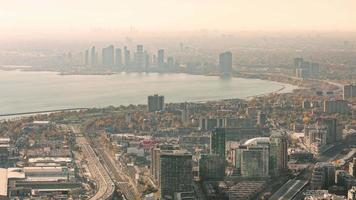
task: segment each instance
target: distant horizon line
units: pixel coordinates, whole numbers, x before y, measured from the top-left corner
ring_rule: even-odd
[[[243,37],[269,36],[272,34],[280,34],[276,36],[282,36],[286,37],[291,36],[308,36],[311,34],[323,34],[323,36],[333,36],[337,35],[350,36],[356,36],[356,30],[284,30],[228,30],[208,29],[186,30],[164,30],[160,31],[144,30],[122,30],[104,29],[97,30],[75,31],[72,32],[65,30],[49,32],[44,32],[39,30],[33,31],[21,32],[14,30],[12,34],[4,32],[4,30],[0,30],[2,33],[0,40],[5,42],[28,41],[68,40],[87,41],[87,40],[100,41],[114,40],[133,37],[151,38],[152,37],[162,37],[166,38],[175,37],[191,37],[203,35],[208,36],[237,36],[234,34],[241,34],[238,36]]]

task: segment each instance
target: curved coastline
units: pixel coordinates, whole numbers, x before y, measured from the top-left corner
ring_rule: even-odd
[[[226,94],[226,96],[221,98],[218,96],[210,96],[212,95],[206,97],[202,96],[197,96],[193,97],[186,102],[202,102],[217,101],[237,99],[243,99],[247,100],[255,97],[266,96],[270,94],[290,92],[298,86],[290,84],[284,83],[268,80],[264,80],[272,83],[276,85],[277,84],[281,86],[277,89],[273,89],[273,91],[260,94],[253,95],[242,97],[234,97],[230,94]],[[43,113],[44,114],[52,112],[58,112],[72,110],[76,110],[80,106],[81,109],[82,107],[89,108],[104,108],[113,104],[107,104],[103,106],[100,105],[96,106],[86,106],[84,102],[83,106],[79,105],[73,105],[73,108],[69,107],[63,109],[59,107],[67,107],[65,106],[58,106],[60,109],[52,108],[44,110],[38,109],[31,110],[28,112],[22,112],[22,110],[19,112],[3,112],[6,114],[1,114],[0,119],[7,118],[7,117],[12,118],[19,116],[24,116],[22,115],[30,116],[39,114]],[[233,76],[232,78],[240,79],[243,81],[249,79],[260,80],[264,79],[248,78],[244,78]],[[60,76],[59,72],[47,71],[31,71],[34,72],[44,72],[53,73],[58,76]],[[19,71],[26,73],[29,70],[22,70],[18,68],[12,68],[12,70]],[[174,100],[169,102],[175,103],[184,102],[179,100]],[[120,103],[120,105],[127,105],[124,103]],[[215,76],[210,74],[206,76]],[[133,103],[136,104],[143,104],[141,103]],[[205,75],[197,75],[199,76],[203,76]],[[195,97],[198,100],[194,100]],[[118,72],[114,74],[119,74]],[[22,109],[25,111],[27,110]],[[134,74],[136,73],[131,73]],[[79,76],[81,75],[76,75]]]

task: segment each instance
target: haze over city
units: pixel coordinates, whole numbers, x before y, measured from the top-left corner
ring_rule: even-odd
[[[273,0],[264,1],[256,0],[247,1],[241,0],[192,0],[154,0],[150,1],[134,0],[130,1],[118,0],[106,0],[99,3],[95,1],[79,0],[74,1],[68,0],[53,1],[41,0],[29,0],[25,1],[19,0],[8,1],[4,0],[1,4],[0,11],[0,22],[1,40],[31,38],[44,39],[53,38],[57,39],[66,38],[95,38],[96,34],[112,37],[116,34],[133,30],[150,33],[171,32],[188,32],[197,31],[202,29],[225,32],[248,31],[277,31],[302,32],[307,31],[356,32],[356,14],[354,10],[356,6],[356,2],[352,0],[303,0],[295,1]]]
[[[356,0],[125,0],[0,0],[0,199],[9,200],[26,199],[125,200],[356,200]]]

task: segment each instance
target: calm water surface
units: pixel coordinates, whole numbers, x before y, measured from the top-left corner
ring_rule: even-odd
[[[5,114],[70,108],[87,107],[103,107],[111,105],[145,104],[148,95],[158,93],[165,96],[165,102],[203,101],[236,98],[245,98],[251,96],[264,94],[278,90],[285,86],[284,92],[288,92],[295,88],[294,86],[256,79],[249,79],[233,78],[229,80],[224,80],[219,77],[205,76],[184,74],[130,73],[123,73],[112,75],[67,75],[63,76],[53,72],[25,72],[17,70],[15,71],[0,71],[0,114]]]

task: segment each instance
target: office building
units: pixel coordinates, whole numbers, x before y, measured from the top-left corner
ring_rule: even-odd
[[[324,112],[330,114],[337,113],[342,114],[346,114],[350,112],[350,109],[348,105],[347,101],[343,100],[325,100],[324,103]]]
[[[217,128],[213,130],[210,135],[210,153],[213,154],[218,154],[221,158],[225,160],[226,148],[226,137],[225,130],[227,129],[221,128]]]
[[[190,192],[193,190],[192,185],[193,178],[192,165],[192,155],[186,151],[180,150],[174,150],[169,152],[165,151],[160,153],[160,191],[162,199],[173,199],[175,193],[182,192]]]
[[[151,151],[151,167],[150,165],[151,174],[155,181],[157,181],[158,184],[159,182],[160,164],[160,156],[161,152],[167,151],[178,150],[180,149],[178,148],[180,147],[167,144],[161,144],[163,145],[158,145],[152,148]]]
[[[288,169],[287,162],[288,164],[288,144],[286,136],[282,133],[281,132],[273,131],[270,137],[270,161],[269,159],[270,165],[270,173],[273,175],[278,175],[278,173],[284,171]]]
[[[231,74],[232,70],[232,53],[230,52],[224,52],[219,55],[219,63],[220,73],[223,75],[227,75]]]
[[[120,48],[116,48],[115,51],[115,66],[117,67],[121,67],[122,65],[122,53]]]
[[[218,154],[202,154],[201,156],[200,154],[199,165],[199,176],[201,181],[216,180],[223,180],[225,173],[225,160],[221,158]]]
[[[97,65],[97,60],[98,56],[96,51],[95,46],[93,46],[90,51],[90,61],[91,59],[90,63],[92,67],[93,67]]]
[[[104,67],[113,67],[114,65],[114,47],[115,46],[111,45],[107,47],[102,49],[102,63]]]
[[[158,68],[163,69],[165,66],[165,58],[164,51],[163,49],[159,49],[157,55],[157,60]]]
[[[311,181],[311,188],[315,190],[327,189],[335,183],[335,167],[331,163],[323,162],[319,162],[315,164],[312,174]]]
[[[164,96],[160,96],[157,94],[149,96],[148,97],[148,111],[150,112],[163,111],[164,109]]]
[[[250,145],[252,146],[241,147],[237,150],[241,151],[239,153],[241,157],[241,175],[242,177],[251,178],[257,178],[268,177],[269,175],[269,149],[268,145]]]

